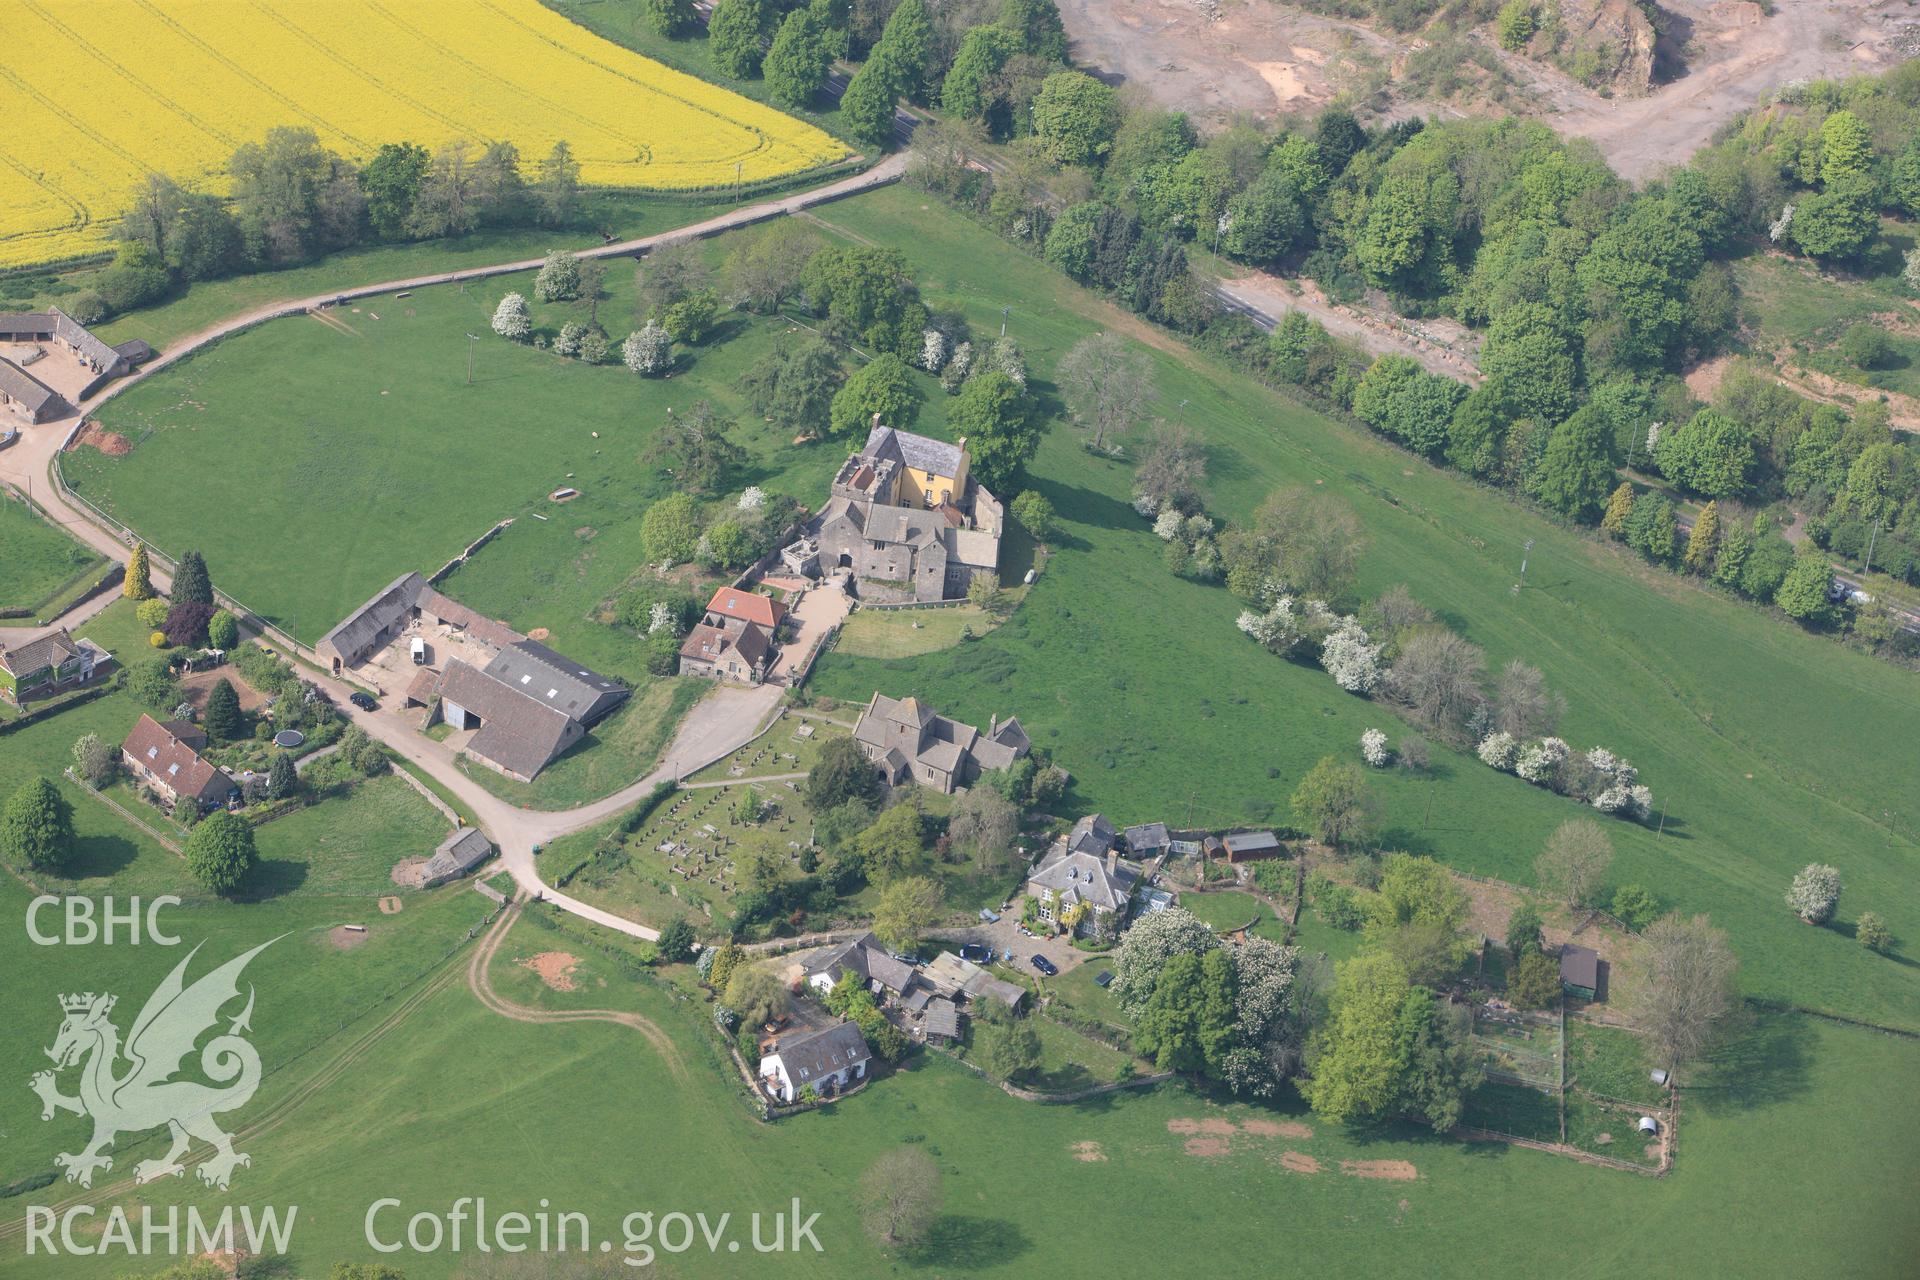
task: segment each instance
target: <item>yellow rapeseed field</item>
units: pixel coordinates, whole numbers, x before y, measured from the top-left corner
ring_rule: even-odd
[[[0,19],[0,267],[68,259],[106,248],[109,221],[149,170],[224,190],[222,167],[235,148],[279,124],[311,127],[325,144],[359,161],[387,142],[410,141],[433,147],[456,138],[515,142],[528,170],[562,138],[570,144],[588,186],[670,190],[749,182],[806,170],[842,156],[846,148],[818,129],[609,43],[531,0],[4,0]]]

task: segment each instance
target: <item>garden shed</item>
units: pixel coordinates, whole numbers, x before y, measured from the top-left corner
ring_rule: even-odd
[[[1590,948],[1569,944],[1562,948],[1560,959],[1560,974],[1563,988],[1568,995],[1587,1000],[1595,1000],[1599,984],[1598,976],[1599,960],[1597,952]]]

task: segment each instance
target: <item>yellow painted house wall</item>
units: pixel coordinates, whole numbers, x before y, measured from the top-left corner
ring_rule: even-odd
[[[957,475],[949,477],[908,467],[903,469],[902,486],[909,491],[902,494],[903,504],[923,508],[938,504],[945,493],[948,500],[958,504],[965,495],[969,458],[963,449]],[[925,497],[929,489],[934,494],[933,502],[929,503]]]

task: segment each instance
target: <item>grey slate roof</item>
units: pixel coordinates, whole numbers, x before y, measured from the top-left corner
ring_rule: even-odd
[[[956,476],[963,451],[958,446],[890,427],[879,426],[872,429],[862,453],[869,456],[897,458],[913,469],[948,477]]]
[[[51,404],[62,401],[59,394],[12,361],[0,357],[0,391],[9,399],[21,404],[37,417]]]
[[[594,672],[535,641],[522,639],[500,650],[484,669],[487,675],[585,724],[599,719],[626,697],[628,690],[618,682]]]
[[[1112,872],[1108,871],[1105,858],[1086,852],[1070,852],[1057,841],[1029,878],[1030,884],[1052,890],[1058,899],[1067,903],[1084,899],[1100,910],[1125,911],[1139,873],[1126,864],[1117,862]]]
[[[1171,843],[1169,830],[1164,823],[1156,822],[1131,826],[1125,828],[1124,839],[1129,851],[1137,857],[1144,852],[1157,852],[1166,850]]]
[[[1067,846],[1070,851],[1103,855],[1115,845],[1116,832],[1112,824],[1102,813],[1085,815],[1075,822],[1068,837]]]
[[[53,320],[53,331],[55,335],[70,345],[82,355],[104,369],[113,367],[123,358],[119,352],[56,307],[49,307],[49,314]]]
[[[570,744],[572,720],[566,713],[535,699],[457,659],[449,661],[439,683],[439,696],[479,715],[483,725],[466,746],[468,750],[525,777],[532,777]]]
[[[381,633],[401,625],[427,585],[419,572],[409,572],[397,578],[324,635],[316,648],[323,650],[330,648],[349,665],[355,664],[375,646]]]
[[[791,1036],[779,1042],[772,1056],[778,1056],[794,1088],[798,1090],[809,1084],[870,1059],[871,1055],[863,1035],[854,1023],[847,1021],[819,1031]]]
[[[952,1001],[942,998],[936,998],[928,1002],[922,1017],[922,1026],[927,1034],[953,1038],[959,1035],[959,1013],[957,1007]]]
[[[22,676],[47,667],[56,667],[78,655],[80,651],[65,626],[11,648],[0,642],[0,667],[17,676]]]
[[[1563,947],[1560,957],[1560,975],[1563,983],[1592,990],[1598,987],[1598,953],[1590,948],[1569,944]]]
[[[833,946],[816,954],[807,964],[808,976],[827,975],[838,981],[842,970],[852,972],[863,983],[868,980],[866,961],[867,945],[874,942],[873,934],[869,933],[859,938]]]
[[[493,845],[478,828],[466,827],[451,834],[441,843],[425,865],[424,878],[428,884],[435,884],[466,874],[487,860],[493,853]]]
[[[1243,855],[1276,851],[1281,848],[1281,843],[1272,831],[1261,830],[1252,832],[1232,833],[1224,837],[1223,843],[1229,852],[1235,855]]]

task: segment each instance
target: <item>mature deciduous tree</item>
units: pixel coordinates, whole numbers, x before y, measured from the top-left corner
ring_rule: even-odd
[[[52,871],[60,870],[70,863],[76,847],[71,806],[51,779],[41,776],[31,780],[10,796],[0,814],[0,853],[13,867]]]
[[[1725,932],[1714,928],[1704,914],[1687,919],[1675,912],[1657,921],[1644,932],[1644,962],[1646,977],[1636,1010],[1659,1058],[1674,1071],[1705,1053],[1738,1009],[1739,1001],[1735,980],[1738,961],[1728,946]]]
[[[1590,819],[1574,819],[1563,823],[1553,832],[1534,864],[1536,877],[1542,885],[1571,907],[1576,908],[1590,904],[1603,881],[1613,856],[1611,841],[1600,825]]]
[[[1295,818],[1310,828],[1321,842],[1339,848],[1348,848],[1362,844],[1370,837],[1377,820],[1376,805],[1364,773],[1358,765],[1329,756],[1322,759],[1303,779],[1291,797],[1290,804]]]
[[[200,883],[215,893],[230,895],[242,885],[257,861],[252,825],[244,819],[224,810],[216,810],[195,826],[187,842],[185,853],[189,869]]]
[[[863,1222],[874,1239],[885,1247],[913,1246],[924,1240],[938,1217],[942,1198],[940,1169],[920,1146],[903,1146],[883,1155],[861,1176],[859,1197]]]
[[[1140,418],[1145,406],[1156,394],[1151,369],[1145,355],[1135,345],[1110,332],[1102,331],[1081,340],[1062,358],[1055,376],[1070,414],[1089,433],[1091,446],[1097,451],[1122,438]]]

